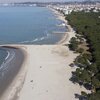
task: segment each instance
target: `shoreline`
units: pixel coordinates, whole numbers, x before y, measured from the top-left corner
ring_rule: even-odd
[[[56,44],[59,44],[59,45],[64,45],[69,43],[69,41],[71,39],[71,37],[75,37],[75,35],[76,34],[72,27],[68,24],[68,21],[65,19],[65,16],[58,11],[52,8],[49,8],[55,14],[55,16],[57,16],[57,19],[58,19],[62,21],[65,23],[66,32],[64,33],[64,36],[61,38],[61,40],[59,40]],[[72,36],[70,37],[70,36]]]
[[[70,37],[71,39],[74,35],[75,37],[75,32],[68,23],[64,16],[59,15],[59,16],[57,15],[58,18],[66,23],[66,26],[68,29],[67,33],[66,31],[62,39],[57,43],[53,45],[32,45],[14,44],[8,44],[8,46],[19,48],[22,50],[25,56],[24,57],[24,61],[22,65],[21,64],[21,68],[18,73],[13,80],[13,81],[9,87],[8,87],[3,96],[3,98],[0,98],[2,100],[28,100],[30,97],[30,100],[67,100],[75,100],[75,96],[73,96],[77,93],[80,94],[82,90],[86,91],[83,87],[79,87],[79,85],[75,84],[74,84],[69,80],[72,75],[71,72],[75,70],[75,68],[72,68],[68,65],[73,62],[77,55],[78,54],[75,54],[71,51],[69,50],[67,46],[64,46],[64,45],[69,43]],[[58,11],[57,13],[59,13]]]
[[[21,82],[17,83],[16,79],[18,79],[18,76],[20,72],[23,73],[21,72],[22,70],[23,68],[24,70],[23,65],[26,59],[26,52],[20,48],[18,48],[14,46],[4,46],[4,47],[0,45],[1,47],[1,48],[5,49],[10,53],[8,57],[7,55],[7,58],[3,66],[5,66],[1,69],[4,69],[1,74],[3,73],[4,74],[4,78],[3,76],[1,83],[0,81],[0,87],[2,87],[2,89],[0,88],[1,93],[0,94],[0,100],[13,100],[8,98],[14,97],[12,96],[17,94],[14,92],[16,92],[18,88],[19,87],[20,87],[22,82],[20,81]],[[18,60],[19,59],[21,60]]]

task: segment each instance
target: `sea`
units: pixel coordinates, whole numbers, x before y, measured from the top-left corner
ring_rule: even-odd
[[[43,7],[0,7],[0,43],[1,45],[8,44],[40,44],[38,45],[47,44],[54,44],[61,40],[62,36],[64,35],[63,32],[64,32],[67,30],[65,26],[61,26],[61,23],[62,25],[63,21],[59,20],[55,14],[49,8]],[[6,50],[5,53],[3,50],[3,53],[5,56],[1,57],[0,59],[4,59],[3,58],[8,55],[5,55]],[[62,33],[63,34],[54,34],[58,32],[62,32]],[[2,49],[0,52],[0,55],[2,55]],[[0,64],[3,61],[1,60]]]
[[[57,35],[52,33],[58,32],[62,32],[66,31],[66,27],[59,25],[63,23],[61,20],[57,19],[57,16],[49,9],[45,7],[0,7],[0,44],[54,44],[59,41],[62,37],[62,35],[61,34]]]

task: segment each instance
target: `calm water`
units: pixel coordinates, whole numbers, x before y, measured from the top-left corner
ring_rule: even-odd
[[[58,26],[58,25],[62,23],[62,21],[57,19],[53,12],[46,8],[40,7],[0,7],[0,44],[6,44],[10,43],[15,44],[17,43],[22,44],[53,44],[57,42],[61,39],[62,35],[61,34],[57,35],[58,34],[53,34],[54,31],[66,31],[66,29],[67,28]]]

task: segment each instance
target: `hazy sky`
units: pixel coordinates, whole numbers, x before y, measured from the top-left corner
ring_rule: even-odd
[[[57,1],[61,2],[59,1],[63,2],[61,1],[83,1],[81,0],[0,0],[0,3],[4,3],[17,2],[23,2],[32,1],[32,2],[36,1],[45,2]]]

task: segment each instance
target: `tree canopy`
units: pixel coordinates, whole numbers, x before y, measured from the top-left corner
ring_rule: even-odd
[[[79,64],[83,65],[85,66],[79,66],[74,73],[74,74],[76,77],[79,83],[80,81],[84,84],[86,83],[91,84],[92,90],[90,91],[94,90],[93,91],[92,93],[87,95],[83,92],[81,93],[86,96],[87,96],[88,100],[100,100],[100,20],[99,15],[100,17],[100,12],[96,13],[94,12],[90,12],[86,13],[82,11],[83,12],[73,12],[69,15],[66,16],[66,18],[69,22],[69,23],[73,28],[76,32],[78,34],[85,38],[87,43],[89,44],[89,52],[92,53],[88,55],[86,54],[82,54],[83,50],[81,49],[79,50],[81,54],[76,60],[75,62]],[[76,39],[71,39],[71,44],[72,45],[68,46],[72,48],[72,50],[77,50],[76,45],[77,44]]]

